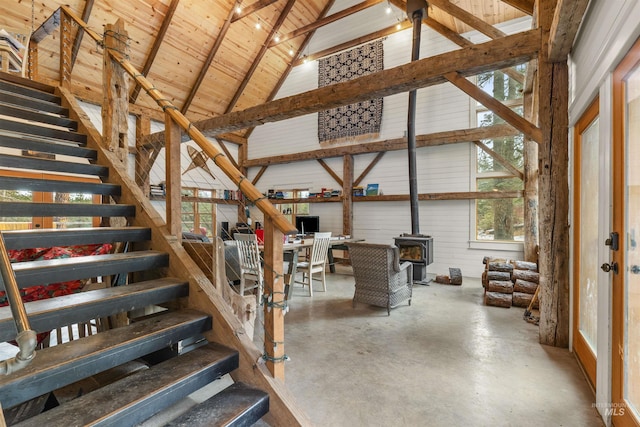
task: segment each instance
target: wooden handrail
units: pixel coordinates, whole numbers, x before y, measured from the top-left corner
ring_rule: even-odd
[[[265,218],[270,218],[276,228],[286,235],[297,234],[295,226],[289,222],[283,214],[277,210],[259,190],[253,185],[249,179],[238,170],[224,153],[220,151],[181,113],[179,109],[175,106],[144,76],[119,52],[110,49],[109,53],[123,68],[171,118],[174,122],[180,126],[186,133],[240,189],[249,202],[254,204],[264,214]],[[97,42],[102,43],[102,37],[86,25],[72,10],[65,6],[60,8],[91,37]]]

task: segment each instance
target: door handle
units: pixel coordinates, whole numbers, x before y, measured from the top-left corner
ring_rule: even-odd
[[[618,274],[618,264],[617,262],[613,262],[611,263],[606,263],[602,264],[601,269],[605,272],[609,272],[613,271],[616,274]],[[639,273],[640,271],[640,266],[639,268]]]
[[[619,248],[619,236],[617,232],[610,232],[610,237],[605,240],[605,245],[610,247],[610,250],[617,251]]]
[[[640,266],[638,265],[633,265],[632,267],[631,265],[630,272],[633,274],[640,274]]]

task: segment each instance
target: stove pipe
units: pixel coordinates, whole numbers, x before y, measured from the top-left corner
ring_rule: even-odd
[[[419,235],[419,223],[417,177],[416,154],[415,118],[416,108],[416,99],[417,91],[414,89],[409,92],[409,99],[407,129],[408,155],[409,190],[410,196],[411,221],[412,235]],[[407,14],[413,23],[413,41],[411,62],[415,61],[419,59],[421,28],[422,20],[427,7],[427,2],[424,0],[407,0]]]

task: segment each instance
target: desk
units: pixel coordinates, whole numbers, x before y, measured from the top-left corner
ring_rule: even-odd
[[[297,267],[299,256],[299,251],[302,249],[311,248],[313,245],[313,238],[306,238],[299,242],[283,244],[283,260],[289,263],[287,271],[284,278],[285,284],[285,292],[287,296],[287,300],[291,298],[295,281],[295,277],[297,273]],[[335,265],[332,250],[349,250],[344,243],[362,241],[365,239],[331,239],[327,256],[328,257],[330,272],[335,274]],[[264,247],[263,245],[259,245],[260,251],[263,251]]]

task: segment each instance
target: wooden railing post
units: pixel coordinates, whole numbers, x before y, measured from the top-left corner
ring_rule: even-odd
[[[264,315],[264,346],[266,365],[273,377],[284,381],[285,346],[284,341],[284,311],[287,303],[284,290],[283,259],[283,244],[284,234],[274,226],[273,220],[265,216],[264,220],[265,224],[264,245]]]
[[[150,184],[149,175],[151,167],[152,167],[150,153],[150,149],[145,148],[142,144],[137,143],[143,140],[145,136],[150,135],[151,123],[149,116],[139,115],[136,118],[136,142],[135,165],[135,180],[137,185],[142,189],[144,194],[148,196],[150,195]]]
[[[28,49],[29,49],[28,54],[27,74],[28,78],[34,81],[38,81],[38,43],[30,39]]]
[[[181,129],[173,120],[169,114],[165,114],[165,164],[166,180],[165,184],[166,198],[166,221],[169,233],[173,236],[181,237],[182,230],[181,207],[181,168],[180,157]]]
[[[105,28],[103,62],[103,101],[102,112],[103,142],[108,150],[114,152],[122,163],[125,170],[127,169],[128,156],[129,152],[128,139],[128,80],[125,76],[125,71],[118,62],[112,59],[109,51],[116,51],[125,56],[128,37],[122,20],[118,19],[115,24],[107,24]],[[71,43],[69,43],[69,67],[71,62]]]
[[[61,18],[60,27],[60,58],[59,56],[60,64],[60,86],[67,88],[70,88],[71,82],[71,57],[72,53],[71,30],[71,19],[67,14],[63,12],[60,17]]]

